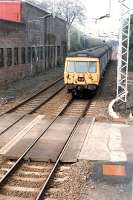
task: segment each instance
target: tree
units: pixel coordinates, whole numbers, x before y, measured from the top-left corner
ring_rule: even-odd
[[[72,25],[75,21],[78,22],[82,23],[85,18],[85,8],[81,1],[79,0],[57,0],[55,6],[55,12],[56,16],[60,17],[66,21],[67,23],[67,27],[66,25],[67,30],[68,40],[68,50],[70,50],[70,29]],[[41,7],[45,8],[46,9],[51,12],[53,11],[53,0],[46,0],[44,1],[42,0],[39,2],[40,1],[36,2],[41,5]]]
[[[65,20],[66,20],[68,25],[68,29],[70,29],[72,24],[76,20],[80,22],[82,22],[85,17],[85,8],[80,0],[60,0],[57,5],[58,6],[57,9],[56,14],[61,17]]]
[[[70,30],[72,25],[75,21],[82,22],[84,20],[85,16],[85,9],[83,5],[80,0],[66,0],[68,1],[64,0],[60,0],[58,4],[57,11],[56,10],[57,15],[61,17],[65,20],[66,20],[67,24],[67,28],[68,42],[68,52],[70,49]]]
[[[130,48],[132,51],[133,53],[133,15],[131,15],[130,29]]]
[[[76,22],[83,23],[86,17],[85,16],[85,12],[86,10],[84,5],[83,5],[81,0],[26,0],[28,1],[36,3],[36,5],[40,5],[43,8],[49,11],[49,12],[53,12],[53,2],[55,2],[54,9],[55,7],[55,12],[56,16],[57,16],[65,20],[67,23],[66,30],[67,28],[67,36],[68,52],[70,49],[70,30],[73,23]]]

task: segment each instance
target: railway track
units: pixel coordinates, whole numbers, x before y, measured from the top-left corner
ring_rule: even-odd
[[[29,98],[20,103],[14,107],[9,109],[6,113],[2,114],[0,117],[3,121],[4,117],[7,121],[8,119],[12,122],[8,124],[7,125],[0,133],[1,134],[5,133],[8,130],[12,127],[17,123],[23,119],[27,114],[32,114],[36,112],[37,112],[38,109],[43,106],[54,97],[62,90],[66,87],[64,85],[63,82],[63,78],[61,78],[51,84],[47,87],[40,91],[34,94]],[[40,114],[42,114],[41,112]]]
[[[115,98],[116,94],[116,71],[116,62],[115,60],[111,62],[107,68],[103,79],[101,81],[100,87],[98,88],[88,111],[86,114],[91,117],[95,117],[96,121],[103,122],[109,122],[114,120],[109,116],[108,109],[109,103]]]
[[[39,108],[40,106],[44,104],[48,101],[64,88],[63,77],[53,82],[46,87],[45,87],[39,91],[36,92],[31,96],[25,99],[16,105],[10,108],[4,112],[0,114],[0,116],[5,115],[3,114],[13,113],[13,112],[17,114],[23,114],[21,115],[29,114],[33,112]]]
[[[35,199],[37,196],[39,192],[41,187],[44,183],[44,180],[46,180],[55,164],[49,163],[42,163],[30,162],[30,164],[26,162],[22,165],[21,169],[16,172],[10,181],[9,181],[7,186],[4,186],[0,193],[0,200],[3,195],[3,200],[4,200],[5,196],[6,196],[10,199],[9,197],[18,197],[18,200],[20,196],[21,198],[19,199]],[[68,164],[61,164],[56,171],[56,172],[53,179],[52,180],[52,184],[48,190],[47,190],[45,198],[59,197],[60,188],[68,179],[68,174],[70,167]],[[1,176],[6,172],[10,169],[9,168],[15,163],[12,161],[6,161],[5,164],[4,162],[0,171],[0,176]],[[52,185],[52,190],[51,188]]]
[[[69,165],[62,170],[60,161],[66,148],[70,141],[81,119],[85,115],[93,115],[97,101],[93,101],[91,105],[89,100],[73,100],[71,99],[56,113],[52,122],[47,129],[51,126],[54,121],[60,116],[73,116],[78,117],[78,120],[74,127],[68,140],[59,155],[55,163],[35,162],[27,162],[23,160],[24,157],[39,139],[38,137],[34,142],[25,152],[16,162],[12,162],[8,161],[5,163],[1,164],[0,173],[1,178],[0,185],[0,194],[4,196],[2,196],[2,200],[10,199],[10,196],[15,197],[15,200],[20,198],[21,200],[26,198],[38,200],[41,199],[51,200],[56,199],[62,199],[59,195],[61,195],[61,186],[63,182],[67,181],[67,170],[69,170]],[[37,111],[36,109],[35,111],[37,113],[41,111],[43,115],[44,108],[42,104]],[[46,113],[46,116],[49,112],[50,105],[54,105],[49,103],[52,99],[47,102],[48,107]],[[46,129],[43,134],[47,131]],[[56,102],[57,99],[53,101]],[[52,108],[51,111],[52,114]]]
[[[53,117],[58,116],[58,115],[64,106],[68,104],[67,103],[72,99],[72,96],[71,95],[67,93],[66,88],[63,89],[63,90],[59,92],[56,96],[53,97],[55,98],[50,99],[47,103],[43,105],[38,109],[34,112],[37,114],[41,114],[46,116]]]
[[[81,119],[83,118],[87,111],[90,105],[90,100],[73,100],[71,99],[68,103],[68,104],[64,106],[58,115],[52,121],[49,125],[40,136],[35,139],[32,144],[30,144],[23,154],[15,162],[7,161],[1,164],[0,173],[1,178],[0,183],[0,194],[1,194],[0,198],[6,199],[6,198],[10,200],[10,196],[17,198],[22,197],[19,199],[24,199],[26,198],[39,200],[42,199],[50,199],[53,194],[53,190],[57,190],[57,194],[62,183],[67,180],[67,177],[62,173],[62,169],[60,163],[61,159],[71,140],[71,139],[75,133],[76,129],[77,129]],[[35,162],[28,162],[24,161],[25,157],[28,153],[34,146],[42,136],[43,135],[48,133],[46,132],[51,126],[58,118],[59,117],[71,115],[71,110],[73,113],[78,119],[73,128],[68,138],[60,152],[57,158],[55,163]],[[64,168],[66,167],[63,166],[65,171],[68,167]],[[57,189],[57,185],[60,187]],[[62,176],[60,177],[57,176]],[[52,181],[52,186],[51,184]]]

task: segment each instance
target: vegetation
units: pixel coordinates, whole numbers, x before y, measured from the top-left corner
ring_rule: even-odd
[[[131,17],[131,22],[130,25],[131,23],[130,30],[130,59],[133,60],[133,14]]]
[[[52,12],[57,16],[63,19],[67,22],[67,27],[66,25],[67,30],[67,34],[68,38],[67,39],[68,51],[70,51],[70,31],[72,24],[76,21],[82,23],[85,18],[85,13],[86,9],[81,0],[57,0],[59,1],[54,0],[55,2],[53,5],[53,0],[44,0],[46,1],[40,0],[36,0],[36,4],[40,5],[43,9],[44,8],[50,12]],[[30,2],[35,2],[35,0],[26,0]]]
[[[55,2],[55,8],[54,8],[56,16],[60,17],[66,21],[67,23],[67,33],[68,37],[67,40],[68,48],[68,52],[73,51],[89,48],[99,45],[103,42],[102,41],[91,37],[87,36],[73,26],[74,22],[79,23],[83,23],[86,18],[86,10],[81,0],[57,0],[59,1],[54,0]],[[53,12],[53,0],[27,0],[27,2],[31,2],[34,3],[42,8],[43,8],[49,11],[49,12]]]
[[[75,51],[83,49],[85,49],[97,46],[101,44],[102,43],[104,43],[101,40],[94,38],[88,36],[84,34],[80,31],[74,27],[71,27],[70,36],[71,39],[70,42],[71,40],[70,45],[70,51]]]

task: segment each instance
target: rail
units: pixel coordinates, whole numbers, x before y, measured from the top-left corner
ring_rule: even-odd
[[[23,159],[27,154],[34,146],[38,141],[46,132],[51,126],[58,118],[59,117],[64,113],[68,106],[72,104],[73,99],[70,99],[70,100],[60,112],[52,121],[42,133],[34,140],[32,144],[28,146],[28,147],[25,151],[18,159],[13,165],[6,173],[2,178],[0,181],[0,191],[4,185],[5,185],[8,180],[21,165],[23,161]],[[66,141],[66,142],[61,151],[54,165],[54,166],[50,172],[41,189],[36,198],[36,200],[40,200],[45,191],[46,187],[48,184],[51,178],[51,177],[57,168],[63,155],[65,151],[69,145],[71,139],[75,133],[75,131],[77,128],[80,121],[84,116],[86,113],[86,109],[87,111],[90,104],[90,101],[87,101],[86,105],[84,109],[78,119],[71,132],[69,137]]]
[[[27,98],[26,98],[20,102],[16,105],[11,108],[10,108],[4,112],[0,114],[0,117],[5,114],[13,112],[14,110],[23,105],[37,96],[43,92],[47,90],[54,85],[60,81],[63,80],[63,77],[62,77],[58,79],[47,86],[39,91],[37,91],[29,97]]]
[[[18,116],[18,119],[3,131],[0,134],[0,135],[7,131],[10,128],[18,122],[27,114],[31,114],[33,113],[43,105],[45,104],[55,96],[65,87],[63,83],[63,86],[62,86],[53,92],[52,93],[52,94],[40,103],[35,106],[31,109],[30,108],[28,112],[23,110],[23,114],[22,112],[20,116]],[[33,96],[24,101],[19,104],[13,108],[12,108],[7,112],[5,113],[10,113],[14,111],[24,105],[28,102],[36,97],[47,90],[51,87],[55,85],[60,81],[64,79],[62,78],[58,80],[53,83],[47,87],[36,94],[32,95]]]

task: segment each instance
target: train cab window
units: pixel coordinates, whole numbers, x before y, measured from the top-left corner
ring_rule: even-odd
[[[80,62],[74,61],[68,61],[67,64],[67,72],[71,73],[73,72],[82,73],[87,72],[92,73],[96,73],[96,62],[92,61],[88,62],[89,61],[80,61],[82,62],[78,61]]]
[[[75,72],[75,62],[68,61],[67,64],[67,72],[71,73]]]
[[[11,48],[7,48],[7,66],[11,66],[12,64],[12,49]]]
[[[76,67],[75,71],[80,73],[81,71],[81,73],[84,72],[88,72],[89,68],[88,70],[89,64],[89,62],[74,62],[76,63]]]
[[[96,62],[92,61],[90,61],[89,64],[89,71],[88,69],[89,73],[96,73]]]
[[[19,61],[18,52],[18,48],[14,48],[14,65],[18,65]]]
[[[0,67],[4,67],[4,49],[2,48],[0,48]]]

